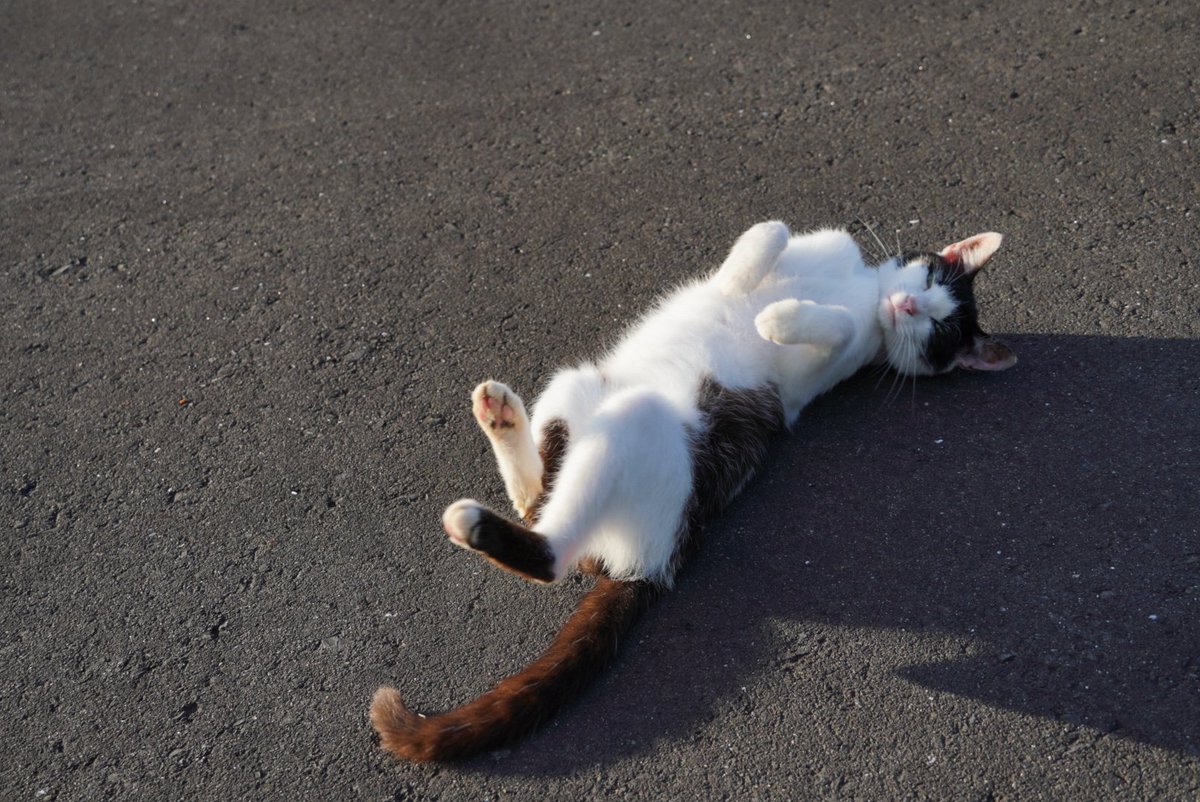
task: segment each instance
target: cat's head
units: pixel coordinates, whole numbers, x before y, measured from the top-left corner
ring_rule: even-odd
[[[881,295],[878,311],[886,359],[897,370],[908,375],[934,375],[959,367],[975,370],[1001,370],[1011,367],[1018,360],[1009,348],[985,334],[979,326],[973,285],[976,275],[1001,245],[1002,236],[996,233],[983,233],[946,247],[937,253],[905,253],[880,266]]]

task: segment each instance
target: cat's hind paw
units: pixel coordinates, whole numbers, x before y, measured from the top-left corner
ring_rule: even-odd
[[[472,542],[472,532],[478,526],[484,507],[478,502],[472,499],[462,499],[450,505],[443,514],[443,527],[452,542],[461,547],[472,551],[477,548]]]
[[[519,514],[527,518],[541,493],[543,466],[533,438],[530,422],[521,398],[503,383],[489,380],[479,384],[472,393],[472,413],[478,425],[490,441],[508,494]]]
[[[503,436],[507,432],[528,427],[528,419],[523,402],[518,395],[504,384],[493,380],[488,380],[479,384],[472,393],[472,412],[479,426],[490,436]]]
[[[546,583],[555,581],[555,554],[543,536],[503,518],[473,499],[462,499],[450,505],[443,514],[443,526],[451,541],[462,548],[479,552],[497,565],[532,581]]]

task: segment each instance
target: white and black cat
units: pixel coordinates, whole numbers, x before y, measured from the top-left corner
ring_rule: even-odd
[[[385,750],[412,761],[452,760],[503,744],[533,728],[571,698],[613,657],[620,636],[655,595],[670,586],[702,523],[727,505],[759,465],[772,438],[792,425],[805,404],[872,361],[885,361],[904,375],[932,375],[959,367],[998,371],[1016,363],[1013,353],[980,330],[972,285],[975,274],[1000,246],[1000,234],[981,234],[932,253],[909,253],[869,267],[849,233],[829,230],[794,237],[780,221],[756,224],[739,238],[717,273],[667,295],[603,360],[557,373],[539,398],[530,418],[516,393],[494,380],[481,383],[472,394],[473,413],[492,445],[510,500],[528,525],[517,524],[468,498],[450,505],[442,519],[450,541],[532,581],[558,581],[575,567],[597,574],[597,580],[540,659],[469,703],[448,712],[425,716],[408,711],[396,690],[384,686],[375,695],[369,715]]]

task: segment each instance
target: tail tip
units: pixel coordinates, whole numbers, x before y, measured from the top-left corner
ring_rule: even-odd
[[[369,711],[369,716],[372,726],[379,735],[381,747],[396,756],[408,760],[421,761],[422,757],[413,753],[413,735],[420,717],[409,710],[405,705],[400,694],[395,688],[385,686],[379,688],[374,694]]]

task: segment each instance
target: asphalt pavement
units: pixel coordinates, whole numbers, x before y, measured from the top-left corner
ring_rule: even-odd
[[[240,2],[9,0],[0,6],[0,586],[0,798],[7,800],[811,800],[1195,800],[1200,794],[1200,310],[1197,227],[1200,217],[1200,8],[1193,2],[811,3]],[[665,290],[716,265],[742,229],[774,217],[798,229],[849,226],[869,252],[937,247],[985,230],[1007,237],[977,284],[983,325],[1020,355],[1012,371],[907,382],[864,373],[815,403],[733,508],[710,528],[678,585],[636,625],[616,666],[572,707],[527,741],[455,766],[402,765],[376,749],[365,713],[376,686],[394,684],[417,710],[460,704],[536,656],[588,585],[584,579],[535,588],[451,546],[438,525],[443,507],[464,495],[503,505],[503,486],[468,410],[471,387],[494,376],[531,398],[556,367],[597,354]]]

